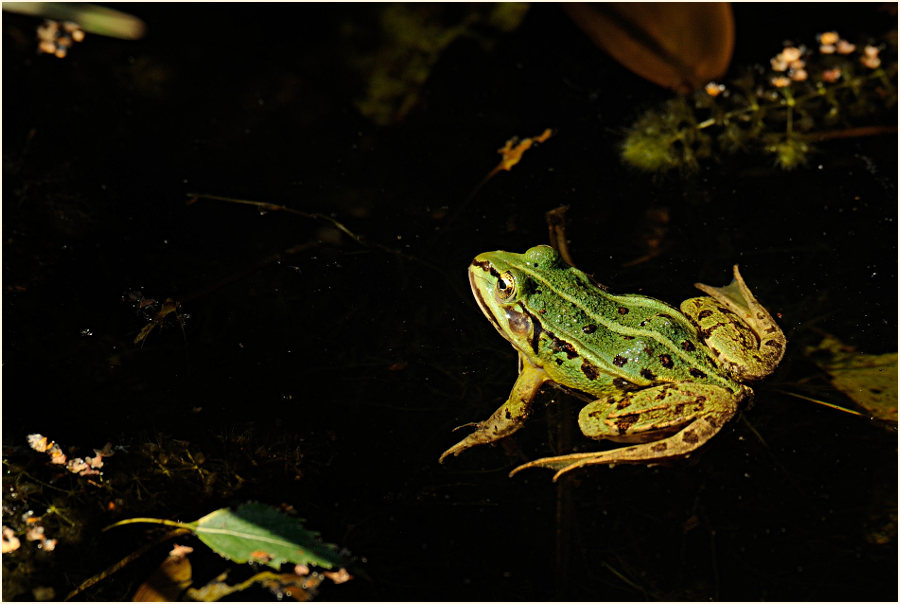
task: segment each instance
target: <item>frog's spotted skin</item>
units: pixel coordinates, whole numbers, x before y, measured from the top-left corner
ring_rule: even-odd
[[[558,470],[556,476],[587,464],[646,463],[687,455],[707,441],[737,412],[739,402],[752,392],[743,382],[759,379],[772,372],[783,356],[786,339],[767,311],[757,303],[734,266],[734,283],[721,289],[697,284],[709,297],[692,298],[682,303],[680,311],[660,301],[642,295],[611,295],[580,271],[564,263],[554,249],[540,245],[521,254],[496,251],[479,255],[469,267],[469,281],[480,308],[498,331],[520,352],[520,373],[509,399],[487,420],[476,425],[476,430],[442,455],[441,460],[476,445],[492,442],[515,432],[527,418],[533,397],[545,381],[595,397],[579,414],[579,426],[590,438],[643,443],[603,452],[578,454],[540,459],[515,469],[546,467]]]

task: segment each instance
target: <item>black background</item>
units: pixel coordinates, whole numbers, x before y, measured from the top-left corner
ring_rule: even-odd
[[[221,506],[249,500],[292,504],[313,530],[356,555],[351,583],[323,588],[320,599],[438,600],[653,599],[895,600],[897,595],[896,433],[877,424],[780,394],[820,374],[802,353],[826,331],[873,355],[897,350],[896,136],[838,140],[824,144],[806,167],[785,174],[766,156],[748,154],[706,162],[697,175],[651,177],[620,164],[616,149],[629,123],[672,95],[634,76],[596,48],[556,5],[535,4],[515,32],[457,39],[433,66],[418,103],[401,123],[379,128],[359,114],[352,102],[364,92],[363,75],[349,67],[356,48],[342,32],[376,27],[379,7],[346,5],[117,4],[147,22],[148,36],[131,42],[89,35],[63,60],[35,53],[35,19],[3,14],[3,451],[48,481],[44,459],[24,447],[27,434],[38,432],[85,454],[109,441],[129,448],[106,461],[106,481],[147,443],[186,442],[221,479],[213,486],[185,471],[170,483],[156,477],[152,496],[137,499],[124,481],[108,491],[56,473],[52,483],[82,493],[68,504],[81,532],[40,558],[26,583],[4,583],[4,597],[28,598],[34,585],[55,585],[58,596],[142,544],[141,529],[98,532],[113,520],[139,514],[193,520]],[[591,468],[559,487],[542,471],[505,476],[518,463],[554,452],[558,423],[574,429],[579,402],[548,388],[527,427],[504,447],[480,447],[438,466],[439,454],[459,439],[453,427],[485,418],[502,402],[515,378],[516,355],[481,316],[468,291],[464,268],[477,253],[494,249],[521,251],[548,240],[544,212],[569,204],[568,234],[577,264],[616,292],[644,293],[675,303],[694,294],[693,281],[724,285],[735,262],[766,308],[778,314],[791,344],[779,372],[757,389],[755,405],[692,458],[667,467]],[[816,33],[834,28],[850,39],[896,30],[896,17],[878,4],[735,4],[737,40],[733,65],[765,64],[787,40],[813,42]],[[138,346],[132,342],[145,322],[121,296],[138,288],[150,298],[180,300],[188,319],[183,332],[173,320]],[[322,221],[215,201],[185,204],[192,192],[263,201],[331,215],[365,240],[361,246]],[[510,136],[535,136],[550,126],[557,134],[463,202],[499,159],[495,152]],[[163,548],[80,597],[124,599],[166,552]],[[641,236],[648,208],[664,208],[670,217],[663,253],[647,262],[623,266],[647,252]],[[885,545],[866,538],[893,518],[893,535]],[[24,503],[41,513],[52,497],[39,491]],[[114,513],[104,503],[127,491]],[[826,389],[822,399],[841,402],[840,394]]]

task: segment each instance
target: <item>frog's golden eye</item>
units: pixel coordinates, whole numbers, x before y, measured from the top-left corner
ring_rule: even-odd
[[[516,294],[516,281],[514,275],[509,271],[505,271],[500,277],[496,284],[494,292],[495,298],[499,303],[507,303],[513,300]]]

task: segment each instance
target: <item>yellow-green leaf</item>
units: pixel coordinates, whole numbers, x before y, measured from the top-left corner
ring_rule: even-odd
[[[817,347],[811,347],[806,350],[807,355],[811,356],[816,364],[828,374],[833,385],[874,417],[896,423],[898,419],[898,353],[888,353],[876,355],[857,352],[854,347],[844,344],[833,336],[827,335]]]

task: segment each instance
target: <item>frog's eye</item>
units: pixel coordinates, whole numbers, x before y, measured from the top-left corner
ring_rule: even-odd
[[[495,299],[501,303],[507,303],[513,300],[516,294],[516,281],[514,275],[509,271],[505,271],[500,277],[496,284],[494,292]]]

